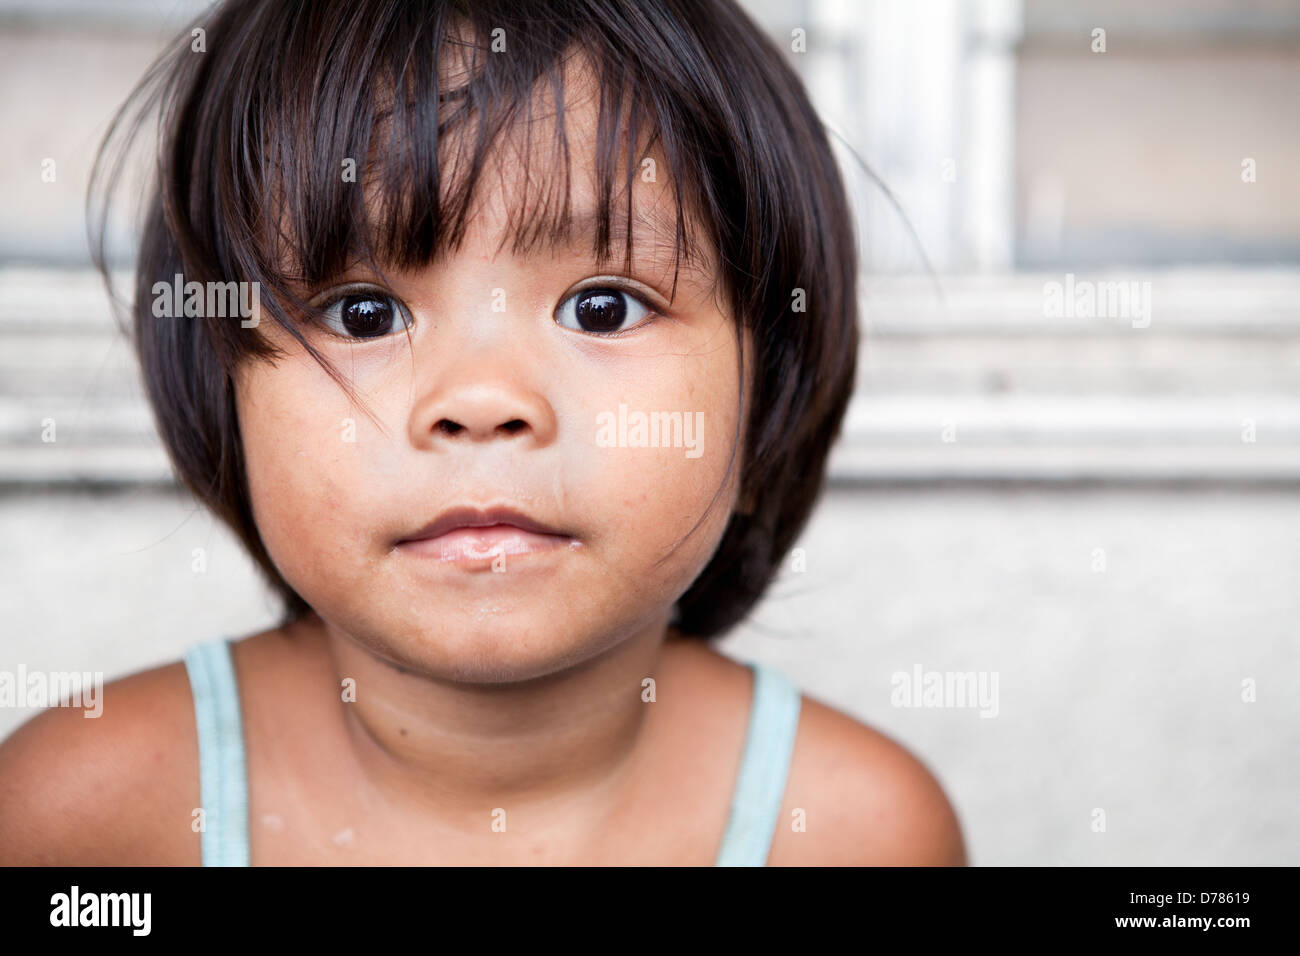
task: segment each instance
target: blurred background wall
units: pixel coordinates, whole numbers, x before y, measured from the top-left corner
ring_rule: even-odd
[[[949,790],[976,864],[1294,864],[1300,860],[1294,808],[1300,783],[1300,655],[1296,652],[1300,534],[1300,248],[1299,3],[1293,1],[947,0],[746,0],[745,4],[802,74],[836,139],[861,228],[864,338],[858,386],[821,508],[759,613],[718,645],[728,654],[779,665],[810,694],[887,732],[921,756]],[[6,0],[0,13],[0,469],[0,669],[103,671],[107,679],[178,658],[192,642],[266,627],[275,607],[231,537],[174,485],[123,341],[86,255],[84,197],[90,158],[113,112],[152,58],[203,5],[184,0]],[[998,677],[997,716],[966,707],[896,707],[896,675],[916,671]],[[1110,309],[1053,309],[1053,289],[1133,290]],[[0,738],[31,714],[0,707]]]

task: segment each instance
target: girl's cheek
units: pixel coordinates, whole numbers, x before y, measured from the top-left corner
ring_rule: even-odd
[[[254,520],[270,555],[290,583],[299,585],[306,569],[316,564],[313,557],[335,551],[356,533],[348,521],[354,492],[348,471],[356,465],[355,444],[349,443],[344,413],[333,414],[341,393],[330,383],[336,395],[320,393],[310,378],[297,374],[289,362],[277,368],[255,367],[242,374],[236,394]]]
[[[717,492],[718,497],[704,523],[674,557],[692,567],[708,556],[727,524],[743,459],[739,444],[730,477],[727,470],[739,418],[739,379],[733,342],[694,350],[668,349],[665,359],[641,367],[640,374],[620,382],[618,387],[593,390],[605,400],[591,403],[585,411],[590,425],[585,437],[591,488],[602,490],[605,526],[612,531],[610,546],[619,549],[626,565],[650,564],[672,549],[703,515]]]

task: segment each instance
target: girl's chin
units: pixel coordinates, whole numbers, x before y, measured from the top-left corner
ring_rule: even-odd
[[[430,635],[406,649],[423,671],[433,677],[468,683],[513,683],[540,678],[570,668],[597,654],[604,648],[600,645],[573,639],[572,634],[547,633],[533,628],[462,632],[452,642],[439,635]]]

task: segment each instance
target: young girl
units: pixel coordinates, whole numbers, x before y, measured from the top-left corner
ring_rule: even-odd
[[[0,748],[0,864],[961,864],[966,860],[956,817],[932,775],[897,743],[797,691],[778,671],[734,662],[708,646],[754,607],[808,519],[855,379],[857,254],[843,186],[823,130],[786,58],[730,0],[620,2],[400,0],[228,0],[183,35],[128,103],[158,109],[159,162],[137,265],[132,334],[161,436],[182,481],[234,531],[287,605],[279,627],[237,640],[197,640],[185,660],[110,683],[98,721],[55,707],[27,723]]]

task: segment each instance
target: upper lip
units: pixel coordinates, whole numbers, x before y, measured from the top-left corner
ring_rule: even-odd
[[[507,507],[494,507],[485,509],[472,507],[456,507],[443,512],[432,522],[415,532],[400,539],[399,543],[419,540],[432,539],[456,529],[466,527],[483,527],[497,525],[510,525],[525,531],[542,534],[563,535],[567,533],[536,520],[518,510]]]

